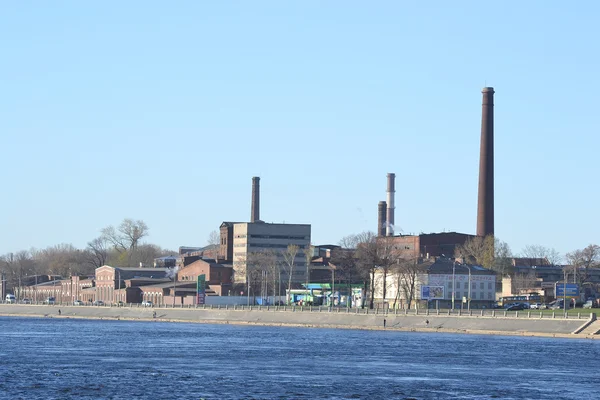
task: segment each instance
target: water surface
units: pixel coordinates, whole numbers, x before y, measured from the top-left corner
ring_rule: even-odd
[[[77,320],[50,318],[0,318],[0,398],[16,399],[300,399],[599,399],[600,341],[581,340],[381,331],[373,331],[146,322]]]

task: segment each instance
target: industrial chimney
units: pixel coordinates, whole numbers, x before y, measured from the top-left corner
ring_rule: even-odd
[[[394,212],[395,182],[395,173],[387,173],[387,206],[386,229],[386,236],[394,236]]]
[[[378,221],[377,236],[382,237],[386,235],[386,209],[387,205],[385,201],[380,201],[378,204]]]
[[[252,177],[252,195],[251,214],[251,218],[250,222],[254,223],[260,220],[260,177]]]
[[[480,149],[479,183],[478,192],[477,235],[481,237],[494,234],[494,104],[493,97],[495,93],[493,87],[485,87],[483,90],[481,140]]]

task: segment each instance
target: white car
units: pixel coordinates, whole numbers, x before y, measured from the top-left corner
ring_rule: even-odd
[[[532,309],[541,309],[541,303],[532,303],[529,308]]]
[[[144,301],[141,303],[143,307],[152,307],[153,305],[152,301]]]

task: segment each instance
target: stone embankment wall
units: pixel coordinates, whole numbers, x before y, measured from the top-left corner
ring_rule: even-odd
[[[359,329],[385,329],[392,330],[436,332],[479,333],[507,335],[569,337],[589,337],[585,335],[571,334],[586,323],[587,319],[568,318],[553,318],[547,315],[543,318],[503,316],[502,314],[494,316],[469,315],[455,316],[429,314],[431,315],[358,314],[353,310],[342,309],[330,313],[326,308],[300,311],[299,307],[293,312],[289,307],[284,311],[282,307],[277,310],[273,307],[269,308],[235,309],[228,308],[212,309],[163,308],[123,307],[58,306],[23,305],[0,305],[0,316],[35,316],[59,318],[74,318],[172,321],[203,323],[252,324],[264,325]]]

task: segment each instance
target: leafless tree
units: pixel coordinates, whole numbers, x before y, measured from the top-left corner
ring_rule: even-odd
[[[600,246],[593,244],[591,244],[583,249],[574,251],[567,254],[566,258],[568,262],[577,276],[577,280],[581,283],[586,283],[590,280],[589,271],[590,268],[594,268],[600,266]],[[577,271],[581,270],[583,268],[583,274],[581,273],[577,274]]]
[[[102,234],[105,238],[108,241],[120,252],[127,252],[136,248],[142,238],[148,235],[149,228],[143,220],[134,220],[126,218],[121,223],[117,229],[110,225],[102,230]]]
[[[380,237],[376,239],[376,265],[382,272],[382,292],[384,303],[387,295],[387,277],[392,267],[400,262],[400,253],[394,245],[394,239],[391,237]]]
[[[512,263],[511,262],[512,254],[507,243],[503,242],[491,235],[489,235],[484,238],[478,236],[467,240],[463,245],[457,246],[454,257],[458,258],[462,258],[465,263],[480,265],[488,269],[494,270],[502,274],[508,274],[511,270]]]
[[[419,260],[416,258],[408,258],[399,260],[394,269],[398,281],[396,282],[398,289],[395,301],[393,307],[396,307],[396,304],[400,297],[402,293],[405,300],[406,308],[410,308],[413,301],[416,296],[417,285],[420,274],[424,273],[426,266],[424,263],[419,264]]]
[[[374,299],[376,287],[376,277],[378,254],[377,237],[375,233],[367,231],[357,235],[356,241],[357,241],[356,255],[357,261],[357,266],[368,278],[365,284],[368,280],[369,300],[369,308],[374,309]]]
[[[521,257],[525,258],[529,258],[535,260],[539,260],[543,262],[547,263],[551,265],[558,265],[562,262],[562,257],[558,251],[553,248],[549,248],[541,245],[529,245],[522,249]]]
[[[536,286],[536,284],[538,281],[534,272],[530,271],[529,273],[521,273],[515,274],[512,280],[512,289],[513,293],[517,294],[521,294]]]
[[[109,254],[109,250],[107,240],[103,235],[99,237],[94,239],[87,244],[86,253],[86,259],[87,263],[91,265],[95,269],[107,264]]]
[[[305,256],[306,270],[306,278],[305,282],[307,286],[305,287],[308,288],[308,285],[310,277],[310,270],[313,258],[314,252],[314,247],[312,244],[308,244],[303,250],[304,256]]]
[[[214,230],[212,231],[211,231],[208,237],[207,243],[211,248],[209,252],[214,253],[212,258],[213,258],[218,261],[220,253],[221,242],[221,238],[219,232],[215,230]]]
[[[290,294],[295,261],[297,255],[299,251],[299,246],[291,244],[282,252],[283,260],[283,266],[285,271],[288,276],[288,281],[286,299],[286,301],[289,305],[290,299]]]

